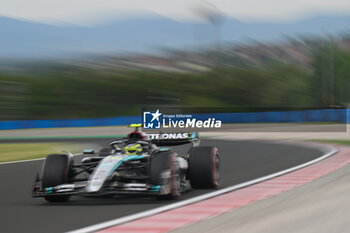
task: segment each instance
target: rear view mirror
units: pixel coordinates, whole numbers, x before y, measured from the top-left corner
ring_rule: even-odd
[[[93,149],[84,149],[83,152],[83,154],[94,154],[95,152],[95,150]]]

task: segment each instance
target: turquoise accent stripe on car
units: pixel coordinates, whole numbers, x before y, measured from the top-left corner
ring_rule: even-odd
[[[169,150],[169,148],[159,148],[159,151],[165,151]]]
[[[132,156],[129,156],[125,158],[124,158],[117,163],[111,171],[108,176],[110,176],[124,161],[128,161],[138,159],[144,158],[144,156],[134,155],[130,155]]]
[[[159,191],[159,190],[161,186],[159,185],[157,186],[152,186],[150,190],[150,192],[154,192]]]
[[[49,188],[45,188],[46,193],[52,193],[53,191],[53,187],[47,187]]]

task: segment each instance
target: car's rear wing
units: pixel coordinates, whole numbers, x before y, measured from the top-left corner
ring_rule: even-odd
[[[154,144],[158,146],[171,146],[180,145],[184,144],[191,143],[195,146],[199,145],[199,136],[198,132],[187,132],[185,133],[147,133],[146,135],[148,139],[149,140]]]

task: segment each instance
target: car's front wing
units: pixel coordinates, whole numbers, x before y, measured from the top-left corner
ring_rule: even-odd
[[[44,188],[41,187],[41,181],[36,181],[34,185],[32,193],[32,197],[39,197],[63,195],[81,195],[92,196],[117,195],[132,194],[155,195],[164,195],[169,194],[170,190],[169,185],[154,185],[142,183],[120,183],[114,182],[110,184],[103,186],[99,191],[95,192],[90,192],[86,190],[87,183],[88,181],[72,183],[73,184],[64,184],[52,187],[48,187]]]

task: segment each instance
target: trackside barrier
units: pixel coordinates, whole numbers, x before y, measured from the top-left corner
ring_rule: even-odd
[[[0,121],[0,130],[17,129],[23,129],[44,128],[52,128],[75,127],[88,127],[105,126],[109,126],[128,125],[136,122],[142,122],[142,116],[124,116],[122,117],[102,118],[80,119],[70,119],[48,120],[27,120],[5,121]]]
[[[198,120],[206,120],[209,118],[214,118],[217,120],[221,120],[223,124],[232,123],[286,123],[309,122],[331,122],[348,123],[350,122],[349,111],[348,109],[322,109],[320,110],[287,111],[258,112],[252,113],[223,113],[201,114],[192,114],[192,117]],[[0,121],[0,130],[19,129],[48,128],[79,127],[113,126],[119,126],[142,122],[142,116],[124,116],[120,117],[102,118],[80,119],[69,119],[47,120],[26,120],[4,121]]]
[[[205,120],[210,117],[222,121],[222,123],[286,123],[309,122],[336,122],[343,123],[350,122],[350,117],[347,117],[348,109],[323,109],[321,110],[311,110],[297,111],[265,112],[243,113],[225,113],[203,114],[193,114],[193,117],[199,120]]]

